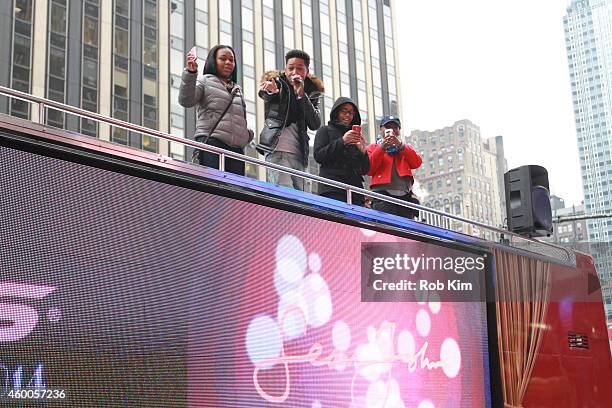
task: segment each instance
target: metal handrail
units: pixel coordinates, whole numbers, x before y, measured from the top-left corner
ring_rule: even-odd
[[[225,156],[242,161],[269,168],[345,190],[347,194],[347,203],[351,204],[352,193],[356,193],[409,208],[429,213],[485,229],[499,234],[505,237],[512,237],[550,247],[565,252],[569,259],[573,259],[573,253],[564,247],[527,238],[513,232],[475,221],[442,211],[408,202],[392,197],[305,172],[297,170],[227,150],[188,139],[171,135],[157,130],[134,124],[86,110],[2,86],[0,86],[0,94],[22,100],[39,105],[39,123],[44,125],[44,108],[50,108],[128,130],[178,143],[202,150],[219,154],[220,170],[224,170],[223,165]]]

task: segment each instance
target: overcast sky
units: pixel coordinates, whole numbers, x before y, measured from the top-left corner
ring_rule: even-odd
[[[396,19],[400,61],[400,78],[403,102],[403,122],[408,130],[433,130],[452,125],[456,120],[469,119],[480,127],[482,138],[502,135],[509,169],[526,164],[539,164],[548,169],[552,193],[565,199],[566,205],[579,204],[583,198],[562,20],[569,0],[396,0]]]

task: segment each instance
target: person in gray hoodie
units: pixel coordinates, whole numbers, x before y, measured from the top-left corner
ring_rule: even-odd
[[[203,76],[198,77],[198,67],[194,48],[190,51],[187,57],[187,65],[183,72],[181,85],[179,91],[179,104],[187,108],[196,106],[196,127],[195,140],[244,155],[244,147],[253,139],[253,134],[247,129],[246,112],[246,106],[241,89],[237,82],[237,64],[233,49],[226,45],[217,45],[210,50],[203,69]],[[208,167],[219,168],[219,156],[215,153],[199,151],[199,163]],[[225,170],[236,174],[245,175],[245,162],[225,157]]]

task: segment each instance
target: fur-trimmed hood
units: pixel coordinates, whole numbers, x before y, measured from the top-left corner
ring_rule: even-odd
[[[306,78],[305,83],[305,92],[309,94],[313,91],[317,91],[324,94],[324,83],[320,78],[313,74],[309,74]],[[286,78],[286,74],[282,71],[276,70],[271,70],[264,73],[262,77],[262,82],[280,78]]]

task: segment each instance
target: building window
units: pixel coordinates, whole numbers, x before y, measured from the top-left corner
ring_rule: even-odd
[[[241,0],[242,41],[243,56],[242,67],[242,88],[244,97],[247,107],[247,126],[251,129],[257,129],[256,116],[256,93],[257,81],[255,77],[254,35],[253,30],[254,25],[253,0]],[[258,167],[250,163],[246,163],[245,168],[247,177],[258,178]],[[250,145],[245,148],[245,154],[257,158],[258,156],[257,151]]]
[[[65,104],[66,84],[67,20],[67,2],[64,0],[52,0],[49,4],[49,23],[47,73],[48,73],[47,88],[47,97],[52,100]],[[63,128],[65,121],[65,114],[60,111],[52,109],[47,109],[47,124],[56,127]]]
[[[337,31],[338,35],[339,59],[339,66],[341,74],[341,94],[347,96],[351,95],[350,77],[349,70],[349,60],[348,31],[346,9],[346,1],[339,1],[336,3]]]
[[[285,53],[295,48],[294,33],[293,23],[294,19],[293,0],[282,0],[282,10],[283,18],[282,23],[283,27],[283,31],[284,49]]]
[[[365,67],[366,67],[364,47],[364,37],[363,28],[364,30],[362,11],[361,13],[362,4],[362,0],[352,0],[353,6],[354,47],[356,62],[356,76],[358,79],[358,88],[357,103],[361,106],[367,106],[366,77],[366,72]]]
[[[157,49],[158,38],[157,21],[157,0],[145,0],[143,11],[143,59],[142,68],[143,88],[142,122],[143,126],[153,129],[158,129],[158,112],[157,77],[158,72]],[[158,148],[158,139],[154,137],[146,135],[142,135],[142,148],[147,151],[157,152]]]
[[[129,44],[130,14],[130,0],[115,0],[114,7],[113,50],[113,86],[112,111],[113,117],[124,121],[128,121],[129,91]],[[112,131],[111,141],[126,145],[128,144],[128,133],[125,129],[114,127]]]
[[[377,0],[368,0],[369,41],[371,57],[371,61],[372,83],[374,87],[374,109],[377,120],[384,115],[383,109],[382,96],[382,76],[380,60],[379,36],[381,35],[378,25],[378,21]]]
[[[13,36],[13,59],[11,81],[11,88],[24,92],[30,93],[31,89],[31,62],[32,40],[32,0],[15,0],[14,5]],[[30,105],[28,102],[12,98],[10,104],[10,114],[17,117],[29,119]]]
[[[85,0],[83,3],[83,32],[82,45],[81,100],[81,107],[92,112],[98,112],[98,83],[99,61],[99,9],[98,0]],[[91,136],[97,136],[97,122],[86,118],[81,118],[81,133]]]
[[[232,29],[232,2],[225,0],[218,0],[219,14],[219,43],[225,45],[233,46]]]
[[[321,76],[324,83],[329,84],[333,83],[332,76],[332,68],[333,64],[332,59],[331,30],[329,10],[329,0],[319,0],[319,18],[321,41],[321,63],[322,69]],[[334,97],[332,86],[327,86],[325,96],[320,106],[322,117],[328,117],[333,103]],[[348,81],[348,71],[344,70],[340,73],[340,79],[341,89],[345,89]],[[313,57],[311,53],[311,66],[316,66]],[[339,49],[344,50],[344,43],[339,44]],[[337,29],[340,30],[339,26]],[[311,142],[313,141],[312,137]]]
[[[195,30],[196,54],[202,59],[207,56],[209,48],[209,37],[208,28],[209,22],[208,5],[208,1],[196,1],[195,20]],[[176,16],[182,19],[184,18],[184,14],[182,12]],[[182,39],[183,33],[181,32],[176,35]],[[187,47],[180,47],[181,51]]]
[[[263,4],[262,9],[263,13],[262,20],[264,43],[264,71],[273,69],[277,69],[275,46],[275,30],[272,28],[275,27],[274,0],[263,0]]]

